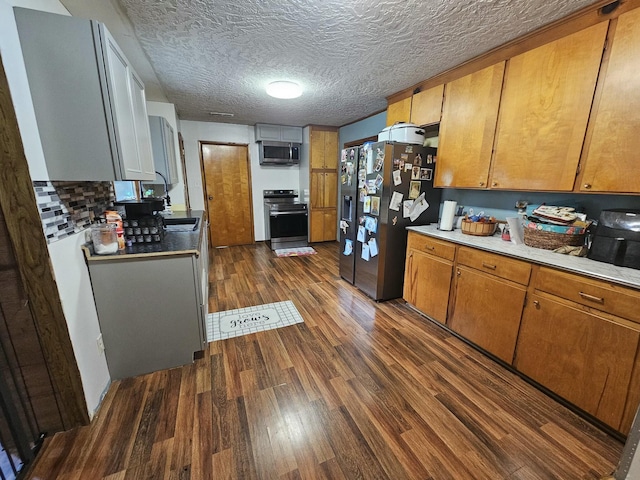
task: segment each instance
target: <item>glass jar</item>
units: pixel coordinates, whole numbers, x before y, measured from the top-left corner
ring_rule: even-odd
[[[95,253],[99,255],[112,254],[118,252],[118,243],[116,229],[116,224],[112,223],[103,223],[99,224],[91,225],[91,236]]]

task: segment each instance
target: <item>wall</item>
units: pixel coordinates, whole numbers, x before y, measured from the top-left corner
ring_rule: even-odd
[[[181,121],[180,128],[184,142],[188,187],[191,205],[192,209],[204,209],[204,194],[202,183],[199,142],[206,141],[228,143],[248,144],[251,170],[252,195],[255,241],[265,241],[264,220],[264,213],[262,195],[264,189],[292,189],[299,190],[299,166],[269,166],[263,167],[259,165],[259,156],[258,145],[255,141],[255,131],[253,126],[209,122]]]
[[[178,137],[178,120],[174,105],[169,103],[155,102],[147,101],[147,113],[151,116],[160,116],[165,118],[174,130],[174,141],[176,153],[176,158],[178,170],[178,182],[170,186],[169,193],[171,200],[171,206],[173,211],[178,211],[186,209],[185,193],[183,185],[183,176]]]
[[[49,253],[54,270],[57,285],[81,378],[89,414],[91,417],[99,405],[102,396],[110,382],[105,356],[97,348],[96,340],[99,334],[99,326],[87,269],[79,245],[84,242],[84,233],[76,233],[49,245]],[[10,2],[0,0],[0,52],[9,84],[32,180],[37,181],[45,181],[49,179],[39,138],[25,70],[16,29],[12,6],[35,8],[56,13],[67,13],[63,6],[56,0],[14,0]]]
[[[376,135],[386,127],[386,111],[385,111],[372,116],[354,123],[349,124],[344,126],[339,129],[339,144],[341,150],[344,144],[356,140]]]

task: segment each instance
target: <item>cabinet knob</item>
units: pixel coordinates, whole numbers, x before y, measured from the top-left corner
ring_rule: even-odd
[[[479,182],[479,186],[483,186],[486,184],[483,182]]]
[[[208,200],[213,200],[213,197],[212,196],[208,196]]]
[[[584,188],[587,189],[591,189],[592,187],[592,185],[588,183],[586,183],[585,185],[584,183]]]
[[[534,302],[533,300],[533,305],[534,305],[536,309],[540,309],[540,302],[536,300]]]
[[[461,272],[458,268],[456,272],[457,276],[460,276],[461,274]]]
[[[496,182],[492,182],[492,186],[494,187],[498,186],[498,183]]]

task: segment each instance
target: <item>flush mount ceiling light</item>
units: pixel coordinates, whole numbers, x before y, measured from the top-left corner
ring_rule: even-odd
[[[290,99],[299,97],[302,93],[302,87],[295,82],[287,81],[275,81],[268,84],[266,88],[266,92],[271,96],[276,98],[285,99]]]

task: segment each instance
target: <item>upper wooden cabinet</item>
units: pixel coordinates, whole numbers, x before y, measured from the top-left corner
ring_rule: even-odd
[[[447,84],[439,135],[438,160],[436,167],[435,187],[483,188],[487,188],[489,172],[505,66],[505,61],[473,73]]]
[[[405,98],[405,99],[389,104],[387,110],[387,126],[393,125],[399,122],[409,122],[411,118],[411,112],[412,98],[410,97]]]
[[[336,131],[328,131],[312,128],[310,135],[310,169],[337,169],[338,159],[338,135]]]
[[[638,154],[640,150],[640,77],[637,72],[640,55],[640,8],[622,14],[618,19],[608,61],[603,66],[603,71],[601,75],[602,89],[594,110],[592,123],[585,147],[584,166],[582,178],[577,190],[585,192],[603,192],[640,193]]]
[[[413,95],[411,102],[410,118],[410,122],[417,125],[428,125],[440,123],[441,118],[444,89],[444,84],[420,92]]]
[[[574,183],[608,28],[608,22],[602,22],[595,25],[511,58],[508,62],[502,96],[494,153],[490,175],[490,187],[500,189],[569,191],[573,190]]]

